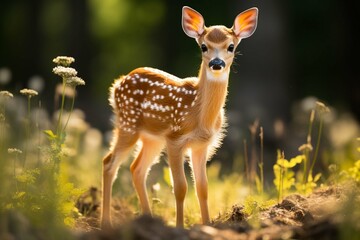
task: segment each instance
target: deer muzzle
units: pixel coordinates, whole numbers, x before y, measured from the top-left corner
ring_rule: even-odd
[[[219,71],[224,69],[225,67],[225,63],[222,59],[218,58],[216,58],[212,59],[209,63],[209,68],[214,71]]]

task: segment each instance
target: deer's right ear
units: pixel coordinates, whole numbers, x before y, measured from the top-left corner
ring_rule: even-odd
[[[184,6],[182,10],[182,27],[184,31],[189,37],[193,38],[198,39],[200,36],[204,31],[204,20],[201,14],[199,13],[195,10],[189,7],[185,6]]]

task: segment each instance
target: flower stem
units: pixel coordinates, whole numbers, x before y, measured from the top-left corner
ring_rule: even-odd
[[[13,171],[15,186],[17,192],[18,190],[18,188],[16,176],[16,162],[18,158],[17,153],[15,156],[15,159],[13,163]]]
[[[64,132],[69,122],[71,115],[73,111],[75,99],[75,94],[72,99],[71,107],[69,113],[65,124],[62,131]],[[75,92],[75,87],[74,90]]]
[[[5,104],[2,104],[0,101],[0,137],[0,153],[1,155],[4,149],[5,141],[5,125],[6,119]]]
[[[303,180],[303,184],[307,183],[308,179],[308,174],[309,156],[309,150],[305,150],[304,155],[305,155],[304,162],[304,167]],[[312,130],[315,114],[315,110],[312,110],[310,116],[308,132],[307,139],[307,143],[310,147],[311,143],[311,140]]]
[[[65,93],[66,85],[66,81],[63,77],[63,81],[62,96],[62,100],[59,114],[57,126],[57,132],[56,132],[58,137],[61,138],[62,132],[61,121],[64,108],[65,102]]]
[[[315,163],[317,159],[319,149],[321,138],[323,126],[323,119],[321,114],[320,117],[319,128],[318,132],[317,141],[315,151],[313,158],[312,164],[310,168],[309,173],[312,174],[312,171],[314,167]]]
[[[309,152],[310,151],[306,150],[304,152],[304,161],[303,172],[304,170],[303,177],[303,184],[306,184],[308,178],[307,175],[308,177],[307,172],[308,166],[309,156]]]
[[[280,174],[279,183],[278,198],[278,199],[279,204],[282,199],[282,195],[283,181],[283,168],[281,165],[279,168]]]
[[[24,169],[25,165],[27,158],[28,146],[28,142],[30,138],[30,123],[31,105],[31,96],[28,96],[27,109],[27,114],[25,130],[25,135],[26,133],[25,139],[24,154],[23,167]]]
[[[248,182],[248,183],[250,182],[249,175],[249,167],[248,160],[249,162],[247,147],[247,142],[245,138],[243,142],[244,144],[244,161],[245,173],[246,179]]]
[[[260,161],[259,165],[260,173],[260,194],[263,194],[264,180],[263,163],[263,136],[264,138],[263,133],[263,127],[260,127]]]

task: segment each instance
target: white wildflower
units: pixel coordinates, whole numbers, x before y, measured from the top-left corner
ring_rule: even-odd
[[[66,78],[66,83],[67,85],[75,87],[79,85],[85,85],[85,81],[79,77],[75,77],[77,76],[73,77]]]
[[[14,148],[9,148],[8,151],[9,154],[22,154],[22,151],[20,149]]]
[[[31,98],[31,97],[39,95],[38,94],[38,92],[34,90],[30,89],[25,89],[27,88],[20,90],[20,93]]]
[[[312,145],[309,143],[301,145],[298,149],[300,152],[308,151],[312,151],[313,149]]]
[[[59,56],[55,58],[54,57],[53,62],[56,63],[58,65],[67,67],[71,65],[70,64],[74,62],[76,60],[72,57],[63,56]]]
[[[13,94],[7,91],[0,91],[0,97],[7,98],[13,98]]]
[[[64,78],[75,77],[77,75],[77,71],[74,68],[61,66],[58,66],[53,68],[53,73],[55,73],[55,74],[60,76]]]
[[[324,103],[317,101],[316,102],[316,106],[317,110],[321,113],[329,113],[330,111],[329,107],[327,107]]]

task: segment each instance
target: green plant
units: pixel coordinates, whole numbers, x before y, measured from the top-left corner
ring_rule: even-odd
[[[65,165],[63,160],[67,158],[65,141],[66,137],[65,131],[74,107],[74,94],[71,100],[71,106],[66,119],[64,120],[63,114],[66,109],[64,88],[70,88],[75,91],[76,86],[85,84],[83,80],[76,76],[76,70],[68,67],[75,59],[67,57],[58,57],[53,60],[58,66],[54,68],[54,72],[62,77],[63,88],[62,95],[62,102],[59,111],[59,115],[55,133],[51,130],[44,131],[48,139],[48,143],[41,146],[41,151],[43,152],[41,161],[37,160],[37,167],[33,166],[35,161],[29,157],[27,164],[25,166],[26,155],[31,149],[27,142],[30,141],[33,134],[31,124],[31,99],[39,93],[30,89],[23,89],[19,92],[27,97],[27,112],[25,118],[24,147],[24,151],[14,148],[9,148],[7,156],[12,162],[13,169],[11,174],[4,166],[0,170],[1,180],[10,176],[13,181],[7,181],[1,185],[1,189],[5,188],[6,195],[0,192],[0,211],[4,211],[14,209],[22,213],[34,224],[39,227],[46,225],[49,231],[54,231],[64,225],[74,225],[78,213],[74,206],[76,198],[83,192],[69,182]],[[0,103],[1,127],[2,132],[5,128],[5,103],[4,98],[14,97],[9,93],[3,90],[0,95],[1,96]],[[22,151],[24,156],[24,162],[19,165],[19,158]],[[1,148],[6,145],[1,137]],[[6,159],[5,164],[10,162]]]
[[[305,184],[306,184],[307,179],[308,175],[308,170],[310,162],[310,153],[313,149],[311,142],[312,132],[313,124],[315,116],[315,110],[312,110],[310,114],[309,125],[307,138],[307,142],[299,147],[299,151],[303,153],[304,157],[303,166],[303,176],[302,183]]]
[[[313,171],[313,169],[317,160],[317,158],[321,141],[322,134],[324,121],[324,115],[330,112],[330,110],[326,105],[321,102],[317,101],[316,104],[316,112],[318,113],[319,117],[319,125],[318,129],[316,145],[315,150],[312,161],[309,171],[309,175],[312,175]]]
[[[348,169],[348,171],[347,171],[350,178],[357,182],[360,182],[360,159],[356,161],[353,166]],[[357,151],[360,152],[360,147],[357,147]],[[357,138],[357,141],[360,141],[360,138]]]
[[[277,161],[273,168],[274,173],[275,177],[273,182],[275,186],[278,193],[278,201],[279,203],[282,199],[287,190],[288,190],[293,186],[295,185],[295,171],[292,169],[298,164],[299,164],[304,161],[305,156],[303,155],[299,155],[289,160],[285,159],[284,153],[279,151],[278,152],[277,157]]]
[[[62,80],[62,86],[61,107],[60,105],[58,120],[56,126],[56,134],[54,134],[52,130],[46,130],[44,131],[47,136],[50,143],[49,148],[49,156],[48,163],[50,163],[50,175],[51,179],[50,184],[57,190],[53,192],[57,201],[57,207],[64,220],[64,223],[70,225],[74,223],[72,216],[74,208],[73,198],[80,194],[80,190],[74,187],[74,185],[66,181],[66,175],[61,171],[61,161],[65,156],[64,152],[65,144],[65,131],[72,112],[73,111],[75,95],[73,95],[71,102],[71,107],[65,124],[64,125],[62,117],[65,110],[65,93],[66,87],[70,87],[75,91],[76,86],[86,84],[81,78],[77,77],[77,71],[73,68],[69,67],[71,63],[75,61],[72,57],[59,56],[52,61],[58,65],[53,70],[54,74],[61,76]]]
[[[0,91],[0,153],[2,154],[4,150],[5,135],[7,126],[6,119],[6,114],[5,105],[8,100],[12,98],[13,98],[13,94],[7,91]]]
[[[323,128],[324,115],[330,112],[329,108],[324,104],[318,101],[317,100],[315,109],[312,109],[310,116],[308,134],[306,143],[300,146],[299,150],[304,156],[303,160],[303,164],[302,181],[296,183],[296,189],[301,192],[307,194],[312,192],[317,185],[317,183],[321,177],[321,172],[313,176],[313,170],[318,156],[321,139]],[[313,150],[312,139],[312,131],[316,112],[319,116],[319,123],[315,151],[311,159],[310,154]]]
[[[81,85],[85,85],[85,82],[81,78],[77,77],[77,71],[73,68],[68,66],[76,60],[71,57],[60,56],[52,60],[58,65],[52,69],[54,73],[62,78],[62,86],[61,101],[61,105],[59,110],[58,119],[56,126],[56,135],[50,130],[45,131],[53,140],[53,138],[57,139],[60,143],[64,141],[65,135],[64,137],[65,130],[70,118],[74,105],[75,94],[72,95],[71,106],[69,112],[68,117],[65,123],[63,125],[62,117],[65,110],[65,105],[66,89],[71,88],[75,93],[76,86]]]
[[[264,138],[264,134],[263,127],[260,127],[259,140],[260,138],[260,159],[257,158],[257,153],[255,145],[256,145],[256,136],[257,130],[259,126],[259,121],[255,120],[253,124],[249,126],[249,130],[251,135],[251,159],[249,163],[249,160],[247,148],[247,142],[245,138],[243,143],[244,147],[244,160],[245,179],[251,184],[255,183],[256,189],[259,194],[263,194],[264,192]],[[257,171],[257,166],[259,169],[259,174]]]
[[[260,179],[256,182],[260,182],[256,185],[258,185],[258,192],[261,194],[263,194],[264,188],[264,160],[263,151],[264,147],[263,142],[264,138],[263,127],[260,127],[260,135],[259,133],[260,141],[260,162],[258,163],[260,174]]]
[[[27,98],[27,115],[25,119],[25,136],[24,155],[24,159],[22,165],[22,166],[24,169],[27,157],[27,156],[29,145],[28,147],[28,142],[30,138],[31,122],[31,98],[38,95],[38,92],[34,90],[25,88],[25,89],[20,90],[20,92],[21,94],[26,96]]]
[[[244,203],[244,213],[248,216],[247,219],[251,226],[255,228],[259,228],[260,226],[260,214],[261,212],[266,210],[272,206],[276,203],[276,201],[269,199],[271,200],[266,200],[261,196],[257,196],[251,195],[247,197],[246,196]]]

